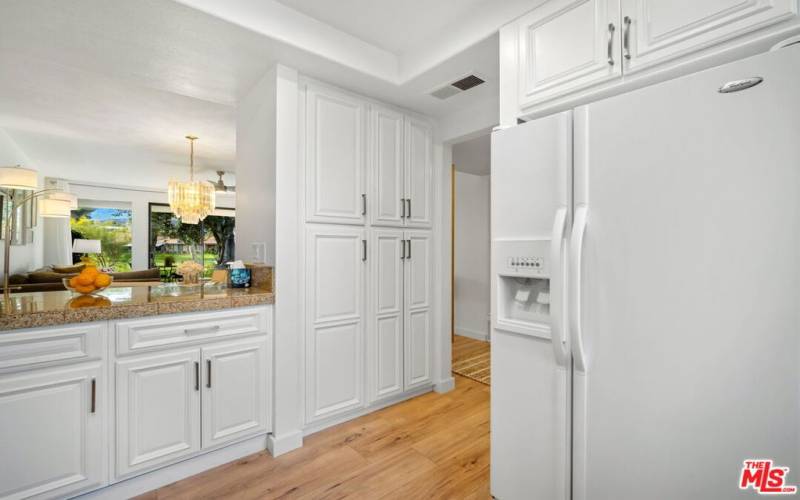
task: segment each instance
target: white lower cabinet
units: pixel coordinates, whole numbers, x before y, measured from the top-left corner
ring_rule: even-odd
[[[367,335],[370,396],[371,402],[387,399],[432,383],[432,259],[431,233],[427,231],[406,231],[377,229],[372,232],[371,240],[373,261],[370,270],[370,283],[371,311]]]
[[[79,366],[51,368],[0,376],[0,428],[2,447],[0,455],[0,497],[6,499],[63,497],[103,486],[106,482],[105,402],[101,398],[105,391],[104,376],[99,362]]]
[[[205,367],[205,384],[202,396],[202,444],[204,448],[221,444],[250,433],[266,431],[268,424],[267,400],[268,396],[265,343],[262,341],[227,343],[202,349],[203,366]]]
[[[116,472],[118,477],[186,457],[200,450],[200,349],[195,349],[166,354],[157,354],[116,362]]]
[[[268,388],[267,342],[262,338],[221,342],[186,349],[144,355],[116,361],[116,478],[123,478],[194,455],[203,450],[216,447],[236,439],[268,431]]]
[[[359,228],[321,225],[307,228],[306,247],[306,422],[313,422],[364,406],[364,361],[363,338],[365,314],[364,282],[368,248],[364,230]]]

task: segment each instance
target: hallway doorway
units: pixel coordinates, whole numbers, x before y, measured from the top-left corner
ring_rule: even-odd
[[[451,178],[452,202],[452,289],[452,332],[453,373],[490,385],[490,184],[490,136],[488,133],[453,145],[453,164]]]

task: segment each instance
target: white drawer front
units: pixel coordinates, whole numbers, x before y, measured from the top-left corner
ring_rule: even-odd
[[[239,336],[270,333],[271,309],[264,307],[255,307],[202,313],[155,317],[145,319],[118,321],[115,326],[117,355],[121,355],[173,346]]]
[[[34,368],[100,359],[103,353],[103,336],[106,330],[105,322],[100,324],[96,323],[13,332],[0,334],[0,372],[5,372],[21,369]]]

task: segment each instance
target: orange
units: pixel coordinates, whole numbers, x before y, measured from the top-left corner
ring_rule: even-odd
[[[96,288],[92,285],[79,285],[75,287],[75,289],[78,293],[87,294],[92,293],[95,289]]]
[[[80,274],[89,277],[91,277],[93,281],[99,273],[100,274],[96,267],[87,267],[83,270],[82,270]]]
[[[109,286],[111,282],[111,277],[107,274],[101,273],[96,276],[94,280],[94,284],[97,288],[101,288]]]
[[[70,287],[74,288],[80,284],[77,281],[77,275],[70,278],[69,283]]]
[[[94,280],[94,276],[92,275],[85,274],[85,272],[81,272],[75,279],[77,285],[81,286],[86,286],[93,285]]]

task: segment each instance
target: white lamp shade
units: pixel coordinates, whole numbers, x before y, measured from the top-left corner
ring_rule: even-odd
[[[72,253],[93,254],[97,254],[101,253],[101,240],[75,239],[73,243]]]
[[[63,200],[69,202],[71,211],[78,208],[78,199],[75,195],[65,192],[55,192],[46,197],[49,199]]]
[[[35,190],[38,186],[38,176],[37,171],[17,166],[15,167],[0,167],[0,187],[7,189],[30,190]]]
[[[71,214],[71,204],[70,200],[45,198],[39,201],[39,212],[41,217],[64,218],[69,218]]]

